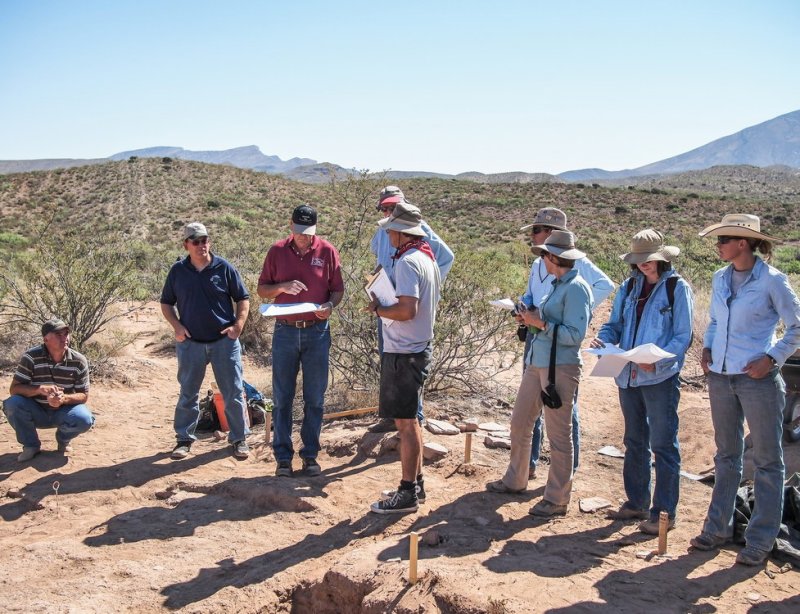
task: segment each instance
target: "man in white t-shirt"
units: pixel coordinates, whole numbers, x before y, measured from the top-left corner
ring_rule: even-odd
[[[379,226],[386,232],[396,251],[391,277],[398,302],[389,306],[381,305],[374,296],[367,309],[387,321],[382,328],[383,348],[381,363],[379,413],[382,418],[390,418],[395,421],[400,439],[401,481],[398,490],[384,492],[382,499],[372,504],[370,511],[381,514],[414,512],[425,498],[422,470],[422,432],[417,416],[417,409],[429,371],[437,303],[440,297],[441,277],[432,249],[425,239],[421,214],[417,207],[406,202],[396,204],[392,215],[380,221]]]

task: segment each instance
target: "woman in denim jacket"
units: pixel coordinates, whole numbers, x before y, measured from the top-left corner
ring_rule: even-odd
[[[746,545],[737,555],[736,562],[745,565],[761,565],[773,547],[782,519],[784,466],[781,440],[785,389],[779,368],[800,346],[800,303],[785,275],[765,262],[770,259],[773,238],[761,232],[759,217],[743,214],[725,215],[721,223],[706,227],[699,235],[717,237],[717,248],[720,258],[730,264],[713,275],[709,326],[705,334],[701,365],[708,378],[709,397],[717,451],[715,457],[715,484],[702,532],[690,542],[698,550],[715,550],[733,537],[735,499],[742,477],[744,445],[744,420],[747,420],[753,446],[755,507],[744,534]],[[775,333],[779,319],[785,326],[784,336],[778,340]]]
[[[620,257],[632,267],[632,276],[622,284],[616,296],[609,321],[603,325],[590,346],[602,347],[607,343],[618,345],[623,351],[651,342],[675,356],[651,364],[628,363],[616,379],[625,426],[624,440],[625,450],[623,477],[627,500],[619,509],[608,514],[610,518],[626,520],[641,519],[638,530],[648,534],[658,534],[659,512],[666,511],[669,516],[669,529],[674,526],[679,493],[680,455],[678,440],[678,405],[680,397],[679,374],[692,337],[693,296],[689,285],[672,269],[671,262],[679,253],[678,247],[665,245],[663,235],[651,228],[635,234],[631,243],[631,251]],[[651,449],[655,456],[656,481],[651,504]]]

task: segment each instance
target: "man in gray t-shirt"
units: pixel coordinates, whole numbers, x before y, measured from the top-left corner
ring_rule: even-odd
[[[384,319],[380,385],[379,413],[381,417],[394,419],[398,429],[402,472],[400,487],[395,491],[385,491],[382,499],[372,504],[370,511],[381,514],[414,512],[425,498],[422,470],[422,431],[416,415],[429,369],[437,302],[440,297],[440,274],[432,250],[424,238],[421,214],[417,207],[406,202],[398,203],[392,215],[378,223],[389,235],[389,239],[396,250],[393,280],[398,303],[384,307],[374,296],[368,308],[375,315]]]

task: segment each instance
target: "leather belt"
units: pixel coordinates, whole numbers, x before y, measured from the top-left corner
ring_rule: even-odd
[[[297,328],[303,329],[311,327],[317,324],[323,320],[307,320],[291,321],[284,319],[276,319],[276,322],[283,325],[290,326]]]

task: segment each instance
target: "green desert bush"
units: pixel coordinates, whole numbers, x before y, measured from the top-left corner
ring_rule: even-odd
[[[0,313],[4,325],[36,329],[47,319],[56,316],[64,319],[71,326],[73,345],[79,350],[112,320],[131,312],[134,308],[111,310],[111,306],[128,300],[135,291],[137,279],[136,270],[130,266],[130,258],[124,247],[124,241],[114,241],[107,237],[100,239],[63,237],[41,240],[32,252],[18,254],[0,273]]]

